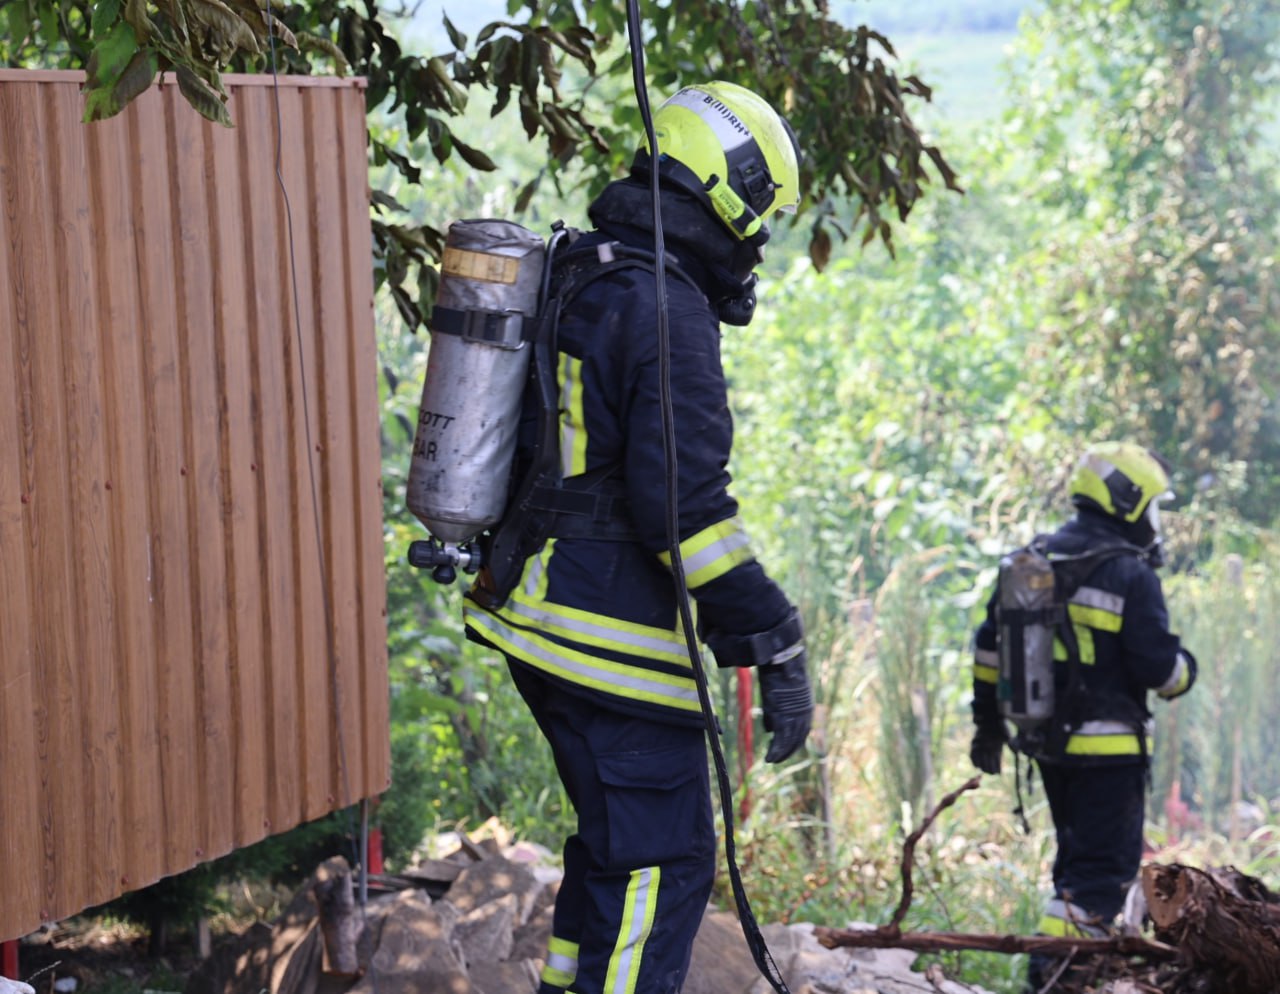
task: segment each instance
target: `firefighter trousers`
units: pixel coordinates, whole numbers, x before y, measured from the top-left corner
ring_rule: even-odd
[[[1057,837],[1057,850],[1053,867],[1054,898],[1085,910],[1100,926],[1109,926],[1122,906],[1130,883],[1136,878],[1141,861],[1146,789],[1146,766],[1141,762],[1083,768],[1041,762],[1040,772]]]
[[[705,742],[701,728],[667,724],[603,708],[519,662],[507,660],[516,685],[550,745],[558,772],[578,818],[577,831],[566,840],[563,852],[565,873],[555,902],[552,936],[538,994],[677,994],[688,970],[693,942],[710,897],[716,853]]]

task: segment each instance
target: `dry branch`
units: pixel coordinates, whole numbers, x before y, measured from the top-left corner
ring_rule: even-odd
[[[1055,956],[1106,954],[1128,956],[1139,956],[1152,961],[1170,961],[1178,956],[1177,948],[1163,943],[1132,936],[1120,936],[1105,938],[971,934],[967,933],[921,933],[903,932],[884,926],[873,929],[855,930],[815,927],[814,935],[824,947],[900,948],[920,952],[939,952],[973,950],[1011,954],[1022,953],[1037,953]]]

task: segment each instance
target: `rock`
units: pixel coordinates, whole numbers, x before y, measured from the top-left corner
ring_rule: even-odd
[[[538,880],[528,866],[499,856],[489,858],[465,868],[450,887],[445,899],[465,914],[506,895],[514,895],[516,899],[516,926],[523,925],[528,919],[545,884]]]
[[[365,976],[350,989],[351,994],[417,994],[428,991],[438,994],[475,994],[464,964],[455,947],[452,933],[457,920],[457,910],[428,903],[428,899],[414,891],[403,900],[388,902],[377,949]]]
[[[505,894],[474,909],[460,918],[455,927],[455,938],[462,951],[462,957],[469,970],[476,964],[501,962],[509,959],[513,946],[513,935],[519,900],[515,894]]]
[[[478,963],[470,968],[471,981],[476,994],[535,994],[539,983],[541,965],[528,960],[515,962]]]

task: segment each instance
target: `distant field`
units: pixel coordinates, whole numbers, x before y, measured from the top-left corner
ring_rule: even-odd
[[[936,127],[945,122],[947,127],[962,126],[996,118],[1007,106],[1006,77],[1002,70],[1007,48],[1015,38],[1015,32],[970,32],[939,34],[897,34],[890,36],[898,55],[896,70],[900,76],[915,73],[927,84],[933,87],[933,106],[914,115],[925,126]]]

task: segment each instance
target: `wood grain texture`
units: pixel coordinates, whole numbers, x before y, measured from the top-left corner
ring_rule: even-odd
[[[155,87],[111,121],[82,125],[81,73],[0,71],[0,382],[0,771],[7,801],[0,809],[1,941],[386,789],[389,773],[385,616],[364,95],[363,82],[226,77],[236,128],[220,128],[195,116],[173,85]]]

